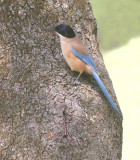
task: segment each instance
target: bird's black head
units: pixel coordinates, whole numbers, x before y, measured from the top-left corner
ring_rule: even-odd
[[[70,38],[74,38],[76,36],[72,28],[68,25],[64,24],[59,24],[61,25],[56,26],[54,30],[58,33],[65,37]]]

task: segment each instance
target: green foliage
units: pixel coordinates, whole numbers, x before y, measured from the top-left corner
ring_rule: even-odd
[[[90,0],[95,16],[95,17],[97,20],[98,27],[99,33],[99,42],[101,39],[101,45],[102,49],[107,50],[123,45],[128,42],[128,40],[132,38],[137,37],[140,35],[140,1],[138,0],[119,0],[115,1],[109,0]]]

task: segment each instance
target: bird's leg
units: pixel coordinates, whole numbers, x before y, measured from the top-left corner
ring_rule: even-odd
[[[78,80],[82,73],[81,71],[78,76],[74,82],[74,84],[77,83]]]

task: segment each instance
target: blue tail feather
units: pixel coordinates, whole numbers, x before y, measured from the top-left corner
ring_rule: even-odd
[[[100,87],[102,91],[105,95],[109,101],[112,106],[119,115],[121,115],[119,111],[111,98],[107,90],[99,77],[96,73],[96,71],[95,73],[92,69],[92,73],[96,81]]]

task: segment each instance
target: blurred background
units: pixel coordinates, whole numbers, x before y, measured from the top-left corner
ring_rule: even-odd
[[[121,108],[123,115],[123,147],[122,160],[140,160],[140,98],[140,39],[140,0],[119,0],[115,1],[109,0],[90,0],[95,16],[97,20],[98,30],[98,41],[100,45],[100,48],[104,58],[104,61],[108,70],[110,76],[113,82],[113,85]]]

